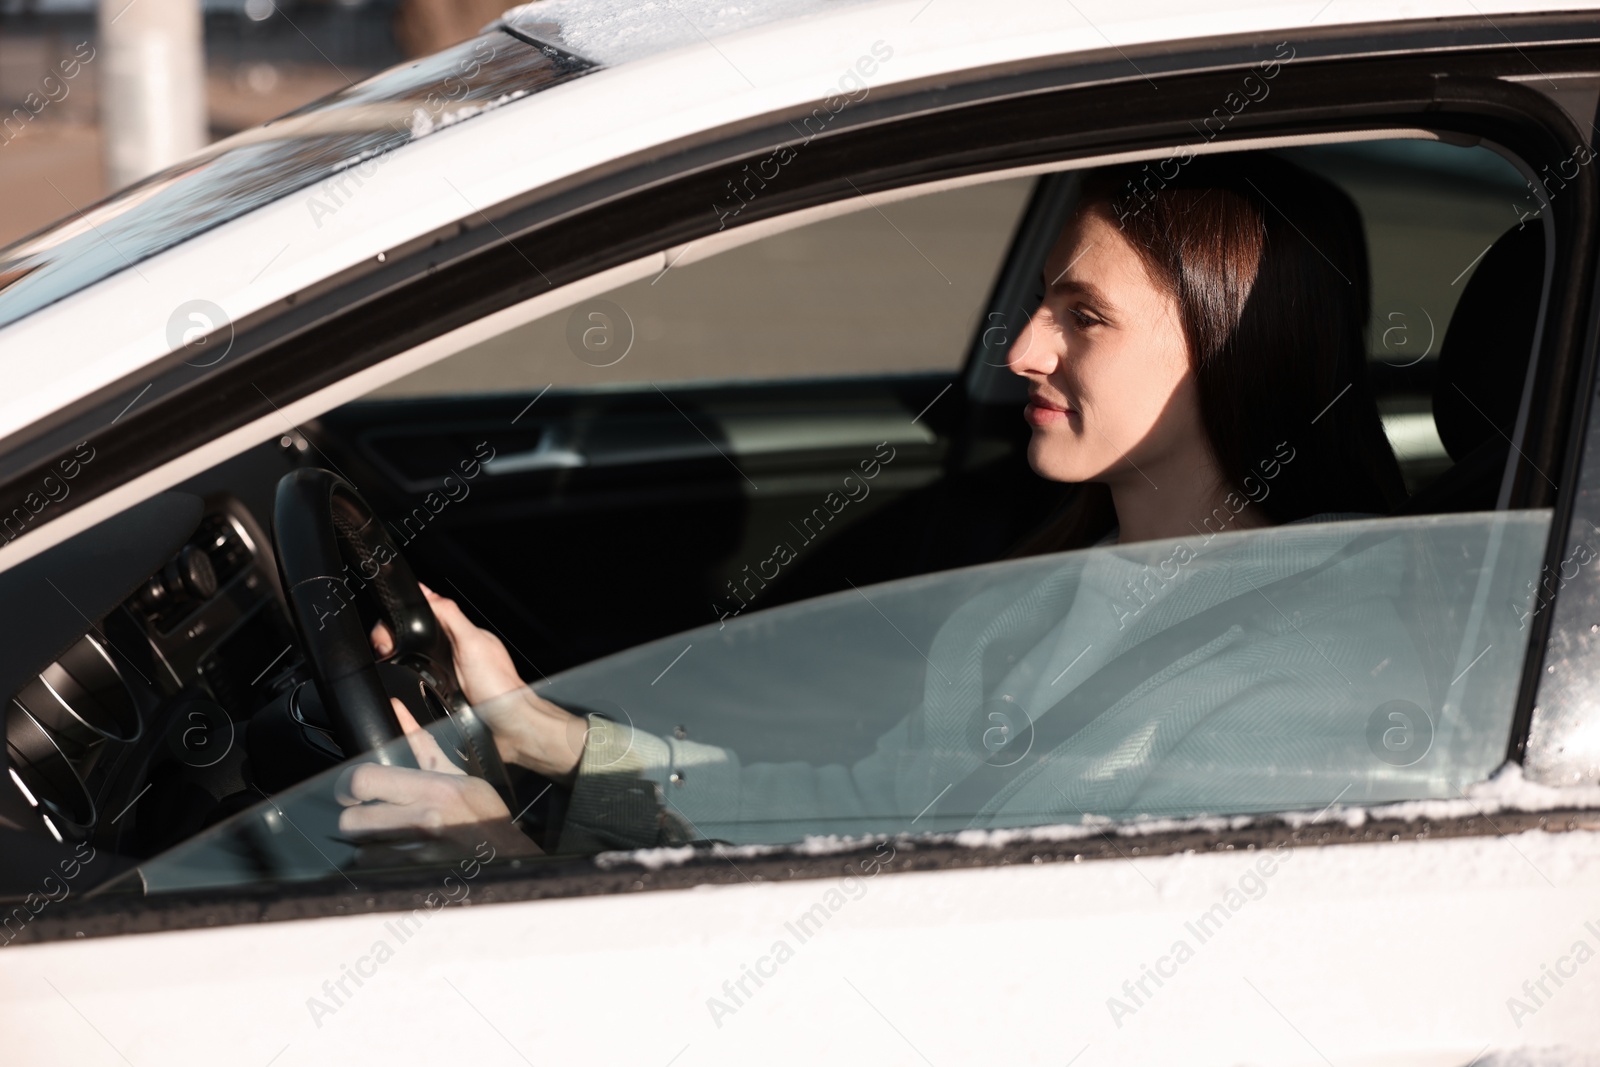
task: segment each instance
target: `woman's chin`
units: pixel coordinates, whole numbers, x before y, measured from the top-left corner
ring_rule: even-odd
[[[1041,433],[1036,430],[1028,446],[1027,458],[1031,469],[1042,478],[1059,482],[1081,482],[1093,480],[1101,470],[1084,462],[1075,443],[1050,440],[1050,435]]]

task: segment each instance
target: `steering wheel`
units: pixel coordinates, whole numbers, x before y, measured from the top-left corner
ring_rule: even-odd
[[[280,575],[320,700],[346,758],[369,752],[377,763],[416,767],[408,745],[391,743],[404,735],[389,698],[398,696],[425,723],[447,716],[454,724],[466,770],[492,784],[512,810],[516,810],[512,786],[489,729],[468,705],[455,678],[449,644],[409,566],[368,504],[345,478],[324,469],[302,468],[283,476],[276,489],[274,525]],[[393,634],[395,651],[384,664],[377,662],[357,600],[365,598]]]

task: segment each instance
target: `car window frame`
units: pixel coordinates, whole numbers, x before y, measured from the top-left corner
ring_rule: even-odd
[[[1525,670],[1508,759],[1521,764],[1530,780],[1556,787],[1600,785],[1600,756],[1596,756],[1596,734],[1600,732],[1600,709],[1589,695],[1600,666],[1600,576],[1590,564],[1596,557],[1591,543],[1600,531],[1600,407],[1595,403],[1600,387],[1600,278],[1594,278],[1582,341],[1587,357],[1572,390],[1573,426],[1561,470],[1568,490],[1557,497],[1552,524],[1552,544],[1535,593],[1537,612],[1545,620],[1541,642],[1529,655],[1538,661]],[[1599,101],[1586,133],[1600,132]],[[1570,576],[1565,572],[1573,562],[1578,564]],[[1591,147],[1597,138],[1584,137]]]

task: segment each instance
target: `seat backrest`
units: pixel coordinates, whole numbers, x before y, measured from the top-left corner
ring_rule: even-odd
[[[1437,431],[1454,466],[1414,496],[1403,513],[1457,512],[1493,509],[1505,466],[1533,344],[1544,278],[1544,234],[1538,223],[1511,228],[1492,245],[1468,281],[1449,324],[1440,350],[1433,399],[1433,414]]]
[[[1442,343],[1433,401],[1436,426],[1449,455],[1458,462],[1486,442],[1512,434],[1533,341],[1544,274],[1544,238],[1542,225],[1522,225],[1509,230],[1492,245],[1466,285]]]

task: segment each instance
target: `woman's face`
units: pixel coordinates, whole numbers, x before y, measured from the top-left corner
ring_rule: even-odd
[[[1066,482],[1142,480],[1158,487],[1163,473],[1194,470],[1206,464],[1210,451],[1200,418],[1196,385],[1176,299],[1153,281],[1139,255],[1103,210],[1080,210],[1059,237],[1044,267],[1045,299],[1007,354],[1009,369],[1028,381],[1030,400],[1023,414],[1034,430],[1029,448],[1029,464],[1042,477]]]

